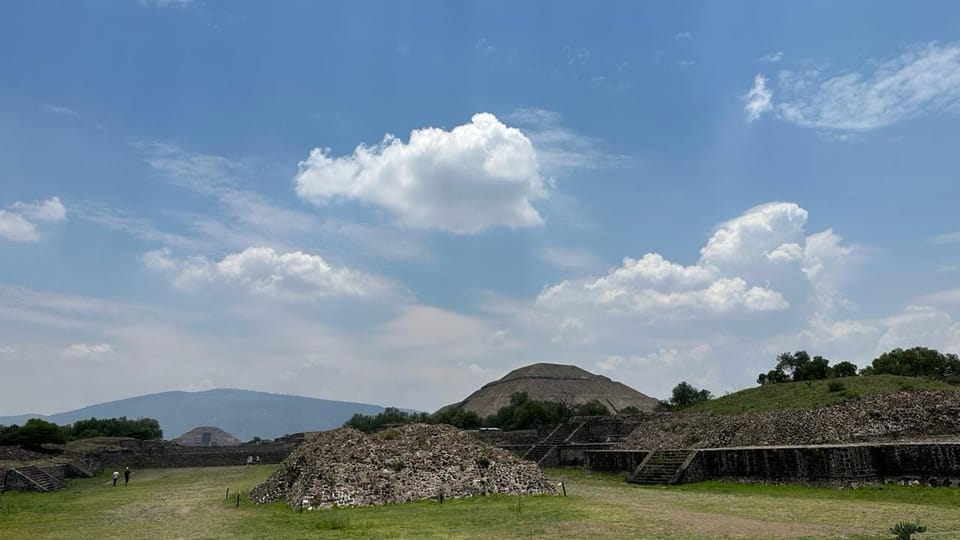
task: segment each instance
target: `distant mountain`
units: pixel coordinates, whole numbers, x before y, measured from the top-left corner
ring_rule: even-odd
[[[28,418],[41,418],[61,425],[92,417],[105,418],[125,416],[129,418],[149,417],[159,420],[165,439],[172,439],[198,426],[216,426],[247,442],[254,437],[273,438],[289,433],[332,429],[340,426],[355,413],[375,414],[383,410],[382,406],[234,389],[215,389],[201,392],[173,391],[146,395],[92,405],[76,410],[49,415],[21,415],[0,417],[0,425],[23,424]]]

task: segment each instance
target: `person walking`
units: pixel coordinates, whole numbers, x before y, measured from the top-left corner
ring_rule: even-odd
[[[131,474],[129,467],[126,467],[124,473],[124,481],[125,481],[124,485],[126,486],[129,482]]]
[[[119,479],[119,472],[115,470],[112,475],[113,487],[116,487],[118,479]]]

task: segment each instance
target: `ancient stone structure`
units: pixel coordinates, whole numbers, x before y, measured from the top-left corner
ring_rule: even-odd
[[[83,457],[92,461],[100,468],[115,468],[128,466],[135,469],[156,468],[201,467],[245,465],[249,456],[260,457],[260,463],[279,463],[296,448],[296,444],[288,443],[272,443],[251,445],[216,447],[197,447],[183,446],[167,441],[141,441],[133,439],[122,439],[111,447],[99,448],[83,453]]]
[[[639,423],[621,447],[627,449],[747,447],[752,446],[831,444],[838,443],[929,439],[939,437],[953,438],[960,434],[960,392],[944,391],[926,391],[877,394],[818,409],[781,410],[733,415],[704,414],[700,413],[656,414]]]
[[[336,506],[368,506],[436,498],[455,498],[489,494],[555,494],[555,489],[534,463],[522,460],[503,450],[491,446],[465,432],[449,426],[412,424],[368,435],[354,429],[344,428],[323,433],[298,447],[281,465],[280,469],[250,493],[251,499],[260,502],[283,500],[294,507],[325,508]]]
[[[508,405],[513,394],[519,392],[526,392],[531,399],[543,401],[562,402],[571,405],[579,405],[595,400],[605,404],[613,413],[631,405],[642,411],[651,411],[657,404],[656,400],[620,383],[603,376],[593,374],[575,366],[543,363],[539,363],[526,366],[512,371],[499,380],[488,383],[459,403],[446,406],[457,407],[474,412],[483,417],[495,414],[499,409]]]
[[[212,426],[200,426],[182,434],[172,441],[182,446],[205,447],[214,447],[239,446],[242,442],[232,435],[219,428]]]

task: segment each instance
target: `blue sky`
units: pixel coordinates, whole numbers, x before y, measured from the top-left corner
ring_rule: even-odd
[[[606,4],[477,2],[359,3],[116,0],[107,2],[7,2],[0,10],[0,186],[0,368],[6,374],[0,414],[55,411],[153,391],[237,387],[433,410],[522,364],[540,361],[577,364],[662,398],[682,379],[720,394],[751,385],[782,351],[801,349],[862,365],[892,347],[923,345],[955,352],[960,348],[960,222],[957,217],[960,123],[960,6],[931,2],[922,10],[898,3],[610,3]]]

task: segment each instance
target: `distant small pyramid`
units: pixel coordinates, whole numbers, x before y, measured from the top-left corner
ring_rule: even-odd
[[[593,374],[577,366],[546,363],[536,363],[513,370],[500,379],[486,384],[459,403],[450,405],[443,409],[455,407],[474,412],[483,417],[496,414],[499,409],[509,405],[512,394],[525,391],[531,400],[562,402],[571,405],[579,405],[595,400],[605,405],[614,413],[631,405],[642,411],[651,411],[658,404],[656,400],[624,384],[600,375]]]
[[[199,426],[181,435],[172,441],[183,446],[239,446],[242,442],[232,435],[219,428],[211,426]]]

